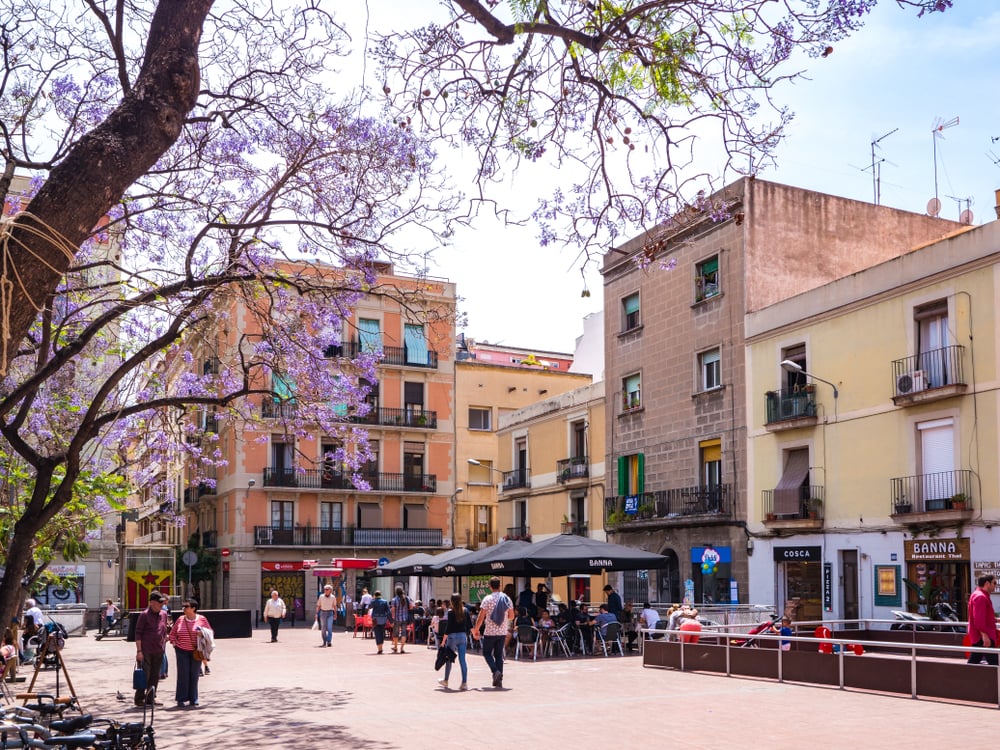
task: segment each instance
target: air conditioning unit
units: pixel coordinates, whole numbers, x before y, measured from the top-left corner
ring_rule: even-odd
[[[906,395],[922,391],[927,388],[927,380],[925,371],[921,370],[916,370],[899,375],[897,379],[896,388],[897,394],[902,395]]]

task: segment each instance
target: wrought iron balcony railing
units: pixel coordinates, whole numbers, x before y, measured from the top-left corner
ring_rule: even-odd
[[[805,486],[786,490],[775,489],[762,491],[762,511],[765,521],[805,519],[824,519],[823,509],[825,497],[825,486]]]
[[[964,347],[960,345],[953,345],[897,360],[892,362],[893,398],[909,396],[925,391],[955,385],[966,385],[963,367]]]
[[[263,474],[263,487],[282,487],[304,489],[356,490],[351,473],[330,469],[303,469],[266,467]],[[359,472],[359,474],[369,485],[371,491],[385,493],[406,492],[433,493],[437,491],[436,475],[420,474]]]
[[[441,546],[443,542],[443,533],[441,529],[361,528],[348,527],[325,529],[314,527],[285,528],[273,526],[254,526],[254,546],[329,547],[349,546],[392,547],[434,547]]]
[[[612,496],[605,499],[605,525],[616,526],[635,522],[657,520],[669,522],[677,520],[684,520],[693,516],[711,515],[732,518],[734,511],[730,485],[726,484],[713,487],[690,487],[642,493],[634,496]]]
[[[975,474],[970,470],[957,470],[953,471],[894,478],[891,479],[891,515],[898,515],[949,510],[972,510],[974,505]]]
[[[508,490],[531,487],[529,471],[525,468],[502,472],[503,478],[503,490]]]
[[[579,457],[573,457],[557,461],[557,478],[560,483],[564,483],[576,479],[587,478],[589,475],[589,463],[587,455]]]
[[[384,426],[395,426],[413,428],[436,429],[438,424],[436,411],[410,407],[410,408],[373,408],[366,414],[362,416],[355,415],[350,417],[350,421],[355,423]]]
[[[328,346],[323,353],[328,357],[342,357],[355,358],[365,351],[374,350],[380,352],[381,356],[380,364],[384,365],[438,369],[438,352],[428,349],[418,349],[406,347],[377,346],[373,347],[369,344],[363,344],[357,341],[349,341],[341,344]]]
[[[766,423],[771,424],[783,421],[816,416],[816,406],[812,384],[789,389],[784,389],[766,392]]]
[[[530,529],[526,524],[521,526],[509,527],[507,529],[506,540],[518,540],[531,541],[531,536]]]

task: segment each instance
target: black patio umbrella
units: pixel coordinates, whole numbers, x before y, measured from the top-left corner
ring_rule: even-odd
[[[531,546],[528,542],[521,540],[507,540],[479,550],[469,551],[464,555],[445,560],[441,560],[430,566],[426,574],[437,576],[456,576],[483,575],[490,572],[490,560],[508,553],[515,553],[519,550]]]
[[[535,577],[554,576],[592,572],[650,569],[667,567],[668,557],[634,548],[570,534],[561,534],[526,546],[502,551],[472,565],[469,575],[493,573],[499,575]],[[465,557],[454,562],[464,562]]]
[[[426,576],[436,574],[429,571],[431,565],[441,564],[445,561],[463,556],[471,551],[464,548],[457,548],[436,554],[420,553],[412,554],[386,565],[379,569],[381,575],[405,576],[409,575]]]

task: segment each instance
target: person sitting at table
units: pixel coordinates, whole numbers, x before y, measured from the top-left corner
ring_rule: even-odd
[[[554,618],[557,627],[561,627],[570,622],[569,608],[564,602],[559,602],[557,606],[557,613]]]
[[[515,627],[526,626],[535,626],[535,622],[533,618],[525,607],[518,607],[518,615],[515,621]]]
[[[659,613],[654,609],[651,606],[649,602],[644,602],[640,616],[642,627],[649,629],[655,628],[656,624],[660,619]]]
[[[633,602],[630,600],[626,600],[622,611],[617,614],[618,621],[622,623],[622,631],[626,637],[626,651],[635,651],[638,632],[636,621],[637,617],[633,610]]]
[[[539,618],[536,624],[540,637],[540,644],[543,654],[547,652],[551,638],[551,633],[556,629],[556,625],[555,621],[547,610],[541,610]]]
[[[578,608],[575,612],[575,622],[581,635],[581,642],[579,645],[580,652],[584,654],[588,653],[592,653],[593,633],[593,627],[594,619],[590,614],[582,599],[578,604]]]
[[[607,626],[611,623],[619,621],[616,615],[609,612],[607,604],[602,603],[599,608],[599,613],[594,619],[594,624],[599,630],[601,635],[605,636],[607,632]]]

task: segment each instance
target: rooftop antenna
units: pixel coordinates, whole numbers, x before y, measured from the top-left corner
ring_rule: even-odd
[[[898,127],[871,141],[871,164],[873,184],[873,195],[875,205],[880,205],[880,164],[885,160],[884,158],[876,160],[875,155],[876,146],[884,139],[898,131]]]
[[[945,196],[956,202],[959,213],[959,223],[966,225],[971,225],[974,218],[973,212],[971,210],[971,204],[973,203],[973,199],[971,196],[963,198],[954,196]],[[965,210],[962,209],[963,202],[965,205]]]
[[[945,122],[939,117],[935,118],[932,130],[933,153],[934,161],[934,186],[935,190],[934,199],[936,202],[940,211],[940,202],[938,199],[938,183],[937,160],[937,142],[938,138],[943,138],[942,131],[948,128],[950,128],[959,124],[959,117],[957,116]]]

